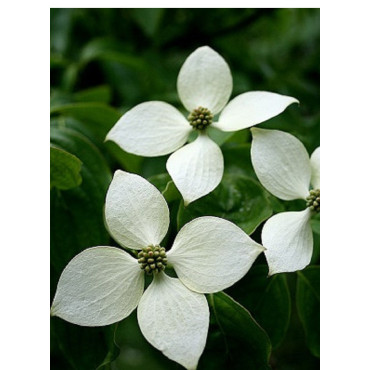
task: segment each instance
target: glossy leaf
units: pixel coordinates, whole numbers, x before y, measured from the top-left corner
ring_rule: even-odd
[[[310,266],[304,270],[297,273],[297,286],[296,301],[298,313],[305,332],[307,345],[311,352],[318,357],[320,356],[320,266]]]
[[[179,228],[194,218],[206,215],[215,216],[226,219],[236,224],[248,234],[252,233],[258,226],[272,214],[272,210],[270,205],[261,186],[254,180],[248,177],[237,174],[224,174],[223,179],[218,187],[211,193],[186,207],[180,207],[178,218],[178,228]]]
[[[266,265],[255,265],[241,281],[227,290],[236,300],[249,309],[257,321],[266,331],[270,337],[273,348],[279,347],[284,338],[289,326],[291,314],[291,298],[286,276],[285,274],[278,274],[268,278],[268,269]]]
[[[55,187],[61,190],[67,190],[73,188],[81,184],[82,179],[80,173],[82,162],[75,156],[62,149],[51,146],[50,149],[50,186],[51,188]]]
[[[252,316],[250,312],[225,293],[221,292],[207,296],[211,308],[221,332],[224,337],[225,345],[228,356],[227,368],[240,369],[251,369],[255,370],[270,369],[269,362],[271,351],[271,343],[266,333],[259,325]]]

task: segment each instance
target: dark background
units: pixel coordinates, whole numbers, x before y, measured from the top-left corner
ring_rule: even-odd
[[[64,124],[86,134],[101,152],[107,163],[106,174],[99,191],[103,199],[110,174],[115,168],[121,168],[126,159],[117,159],[115,148],[106,150],[102,139],[115,120],[116,112],[122,113],[143,101],[162,100],[182,109],[176,90],[177,74],[186,57],[199,46],[209,45],[222,55],[230,66],[234,84],[232,97],[249,90],[266,90],[296,97],[301,105],[291,107],[281,115],[259,126],[267,128],[274,128],[290,132],[302,141],[310,154],[319,144],[319,57],[319,9],[51,9],[51,100],[52,126]],[[116,329],[116,340],[121,349],[120,356],[112,365],[105,365],[101,368],[124,369],[178,369],[182,367],[169,360],[147,343],[139,331],[135,313],[118,325],[101,330],[80,328],[53,317],[51,325],[51,364],[53,369],[93,369],[102,363],[107,353],[114,355],[111,342],[112,333]],[[71,218],[81,219],[86,216],[78,213],[80,208],[74,198],[62,200],[55,191],[51,193],[51,297],[54,296],[57,281],[64,266],[79,250],[102,243],[113,245],[105,231],[91,233],[83,221],[69,225]],[[307,348],[302,326],[298,319],[294,303],[288,331],[283,341],[273,348],[270,364],[274,370],[319,369],[319,361]],[[96,127],[84,131],[83,118],[69,112],[65,105],[89,101],[86,95],[78,95],[81,90],[100,87],[91,93],[92,99],[112,108],[102,119],[101,133]],[[128,169],[147,176],[163,172],[165,162],[161,159],[136,164],[137,157],[130,157],[133,168]],[[221,365],[211,360],[213,352],[207,349],[202,358],[199,369],[222,369]],[[64,202],[76,202],[76,213],[60,215]],[[287,274],[287,281],[294,302],[296,275]],[[62,146],[64,138],[54,136],[53,140]],[[76,242],[70,234],[71,227],[79,236]],[[65,253],[52,252],[65,244]],[[67,249],[68,243],[78,245],[77,250]],[[243,140],[250,141],[248,134]]]

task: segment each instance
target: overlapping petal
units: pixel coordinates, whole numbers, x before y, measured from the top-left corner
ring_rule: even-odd
[[[110,131],[105,139],[113,141],[126,151],[138,155],[152,157],[159,156],[171,153],[182,146],[187,140],[188,136],[192,129],[189,123],[179,111],[168,103],[157,101],[152,101],[139,104],[124,114]]]
[[[310,209],[305,209],[304,211],[296,212],[285,212],[277,214],[270,218],[265,224],[262,231],[262,244],[266,249],[265,253],[269,268],[269,275],[282,272],[291,272],[303,269],[309,264],[312,256],[313,248],[313,241],[312,230],[310,224]]]
[[[264,249],[262,246],[255,242],[242,230],[234,224],[226,220],[216,217],[205,216],[196,219],[186,224],[179,232],[175,240],[171,249],[167,254],[169,263],[173,266],[180,280],[191,290],[203,293],[211,293],[220,291],[232,285],[243,277],[247,272],[257,257]]]
[[[311,170],[309,157],[305,148],[301,142],[291,134],[276,130],[268,130],[252,128],[253,142],[252,140],[251,155],[252,163],[257,176],[260,181],[265,188],[274,195],[283,200],[304,199],[309,195],[309,186],[311,175]]]
[[[265,121],[283,112],[287,107],[293,103],[299,103],[298,100],[292,97],[270,92],[260,91],[252,91],[239,95],[229,102],[220,115],[219,121],[213,125],[223,131],[235,131],[250,127],[257,124]]]
[[[311,169],[312,174],[311,175],[311,185],[312,185],[314,189],[320,189],[320,147],[319,147],[315,149],[315,150],[312,154],[310,159]]]
[[[195,50],[185,61],[178,75],[177,86],[179,96],[186,109],[190,111],[200,106],[208,109],[214,114],[219,113],[229,100],[232,90],[232,78],[230,70],[225,60],[214,50],[207,46],[203,46]]]
[[[58,283],[56,294],[52,305],[51,314],[60,317],[69,322],[84,326],[99,326],[108,325],[121,320],[129,315],[136,307],[142,295],[144,287],[144,274],[136,260],[123,250],[111,247],[93,247],[85,250],[72,259],[63,272]]]
[[[196,140],[173,153],[169,158],[167,162],[167,170],[184,199],[185,205],[209,193],[216,188],[222,179],[223,171],[223,156],[221,151],[217,144],[212,141],[206,134],[200,134]]]
[[[159,245],[166,234],[169,226],[169,212],[167,204],[160,192],[151,184],[143,178],[137,175],[117,170],[109,187],[106,198],[105,213],[106,223],[109,230],[114,239],[123,246],[134,249],[139,249],[151,245]]]
[[[145,338],[155,347],[161,351],[169,358],[179,363],[188,369],[196,369],[197,364],[205,346],[209,323],[209,309],[205,295],[190,291],[178,279],[169,277],[166,274],[162,273],[155,276],[154,280],[145,292],[138,306],[138,320],[140,328]]]

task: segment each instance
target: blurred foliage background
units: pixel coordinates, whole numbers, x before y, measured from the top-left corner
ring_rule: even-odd
[[[51,299],[54,295],[60,274],[71,258],[84,249],[98,245],[116,245],[105,229],[103,217],[104,198],[114,170],[120,168],[143,175],[164,191],[169,179],[164,166],[168,156],[157,158],[142,158],[126,153],[110,142],[104,142],[105,135],[123,113],[138,103],[153,100],[166,101],[183,110],[176,91],[177,74],[186,57],[199,46],[209,45],[222,55],[230,66],[234,84],[232,97],[249,90],[267,90],[296,97],[301,104],[289,107],[286,112],[260,125],[265,128],[277,129],[290,132],[302,141],[310,154],[319,144],[319,57],[319,9],[77,9],[51,9]],[[281,274],[266,280],[267,268],[263,255],[245,278],[226,292],[250,311],[253,316],[270,337],[272,352],[264,362],[251,362],[246,347],[253,348],[253,338],[229,341],[227,351],[221,333],[212,320],[206,348],[198,369],[246,369],[281,369],[319,369],[318,299],[319,221],[313,220],[315,251],[310,267],[297,274]],[[222,216],[235,222],[258,241],[263,221],[273,213],[302,208],[302,202],[281,202],[259,186],[250,163],[250,140],[249,129],[231,135],[215,136],[221,146],[225,159],[225,176],[214,198],[225,200],[216,204],[212,194],[196,202],[186,211],[180,209],[176,189],[165,194],[170,207],[173,224],[166,241],[169,247],[178,227],[190,219],[206,213]],[[121,323],[104,328],[82,328],[53,317],[51,321],[51,364],[53,369],[151,369],[156,370],[181,368],[147,343],[139,330],[135,312]],[[226,206],[230,203],[228,190],[234,185],[238,191],[249,193],[242,199],[233,199],[233,207]],[[241,219],[241,209],[251,215],[249,219]]]

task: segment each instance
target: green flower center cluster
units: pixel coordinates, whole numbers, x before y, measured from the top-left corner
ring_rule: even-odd
[[[139,259],[138,258],[138,262],[141,268],[149,275],[153,273],[158,273],[164,270],[167,264],[167,258],[165,248],[158,246],[148,246],[141,251],[138,255]]]
[[[195,129],[199,130],[203,130],[211,124],[213,119],[213,116],[210,111],[206,108],[202,107],[198,107],[191,112],[188,117],[191,126]]]
[[[320,189],[315,189],[317,190],[310,190],[310,194],[306,199],[307,202],[306,203],[307,207],[316,212],[320,212]]]

